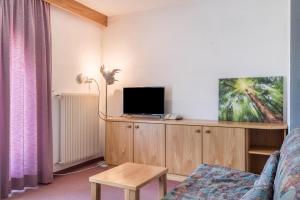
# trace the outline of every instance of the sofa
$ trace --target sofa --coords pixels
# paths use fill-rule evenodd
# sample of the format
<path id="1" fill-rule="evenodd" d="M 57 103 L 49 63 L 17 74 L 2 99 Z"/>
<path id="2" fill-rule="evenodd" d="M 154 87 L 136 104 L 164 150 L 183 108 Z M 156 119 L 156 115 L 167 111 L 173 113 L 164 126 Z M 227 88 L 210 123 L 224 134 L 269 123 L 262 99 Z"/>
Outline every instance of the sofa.
<path id="1" fill-rule="evenodd" d="M 206 199 L 211 200 L 224 199 L 237 200 L 235 199 L 250 200 L 266 200 L 264 199 L 287 200 L 300 199 L 300 129 L 294 129 L 285 139 L 280 151 L 276 151 L 270 156 L 265 165 L 261 175 L 245 172 L 224 167 L 204 164 L 200 166 L 185 180 L 163 198 L 165 200 L 202 200 Z"/>

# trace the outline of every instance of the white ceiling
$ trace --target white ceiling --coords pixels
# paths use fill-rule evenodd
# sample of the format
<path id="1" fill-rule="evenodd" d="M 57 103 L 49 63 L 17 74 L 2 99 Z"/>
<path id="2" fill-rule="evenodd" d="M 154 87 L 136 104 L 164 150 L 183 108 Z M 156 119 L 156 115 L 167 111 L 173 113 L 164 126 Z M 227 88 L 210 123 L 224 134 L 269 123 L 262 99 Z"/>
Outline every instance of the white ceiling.
<path id="1" fill-rule="evenodd" d="M 187 0 L 76 0 L 102 13 L 109 16 L 120 15 L 147 10 L 155 8 L 162 7 L 174 4 L 185 2 Z"/>

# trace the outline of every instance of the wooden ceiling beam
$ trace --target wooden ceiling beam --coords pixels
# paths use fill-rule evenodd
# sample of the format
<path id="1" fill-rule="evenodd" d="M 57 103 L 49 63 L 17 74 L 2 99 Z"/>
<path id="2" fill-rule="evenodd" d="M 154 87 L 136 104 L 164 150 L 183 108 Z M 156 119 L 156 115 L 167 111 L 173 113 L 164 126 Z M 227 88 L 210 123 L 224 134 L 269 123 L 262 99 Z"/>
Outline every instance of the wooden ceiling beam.
<path id="1" fill-rule="evenodd" d="M 102 25 L 107 26 L 108 17 L 105 15 L 97 11 L 92 9 L 77 1 L 73 0 L 43 0 L 56 7 L 58 7 L 65 10 L 77 15 L 90 19 Z"/>

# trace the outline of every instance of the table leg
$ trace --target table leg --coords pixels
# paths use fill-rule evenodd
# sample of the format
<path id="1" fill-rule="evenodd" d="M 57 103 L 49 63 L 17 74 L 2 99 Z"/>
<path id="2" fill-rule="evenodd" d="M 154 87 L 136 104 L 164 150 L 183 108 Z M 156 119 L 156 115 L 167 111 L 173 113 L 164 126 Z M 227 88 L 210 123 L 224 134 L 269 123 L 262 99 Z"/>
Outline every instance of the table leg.
<path id="1" fill-rule="evenodd" d="M 91 183 L 91 200 L 101 200 L 101 185 L 96 183 Z"/>
<path id="2" fill-rule="evenodd" d="M 159 198 L 161 199 L 166 195 L 167 189 L 167 175 L 165 174 L 163 175 L 159 178 L 159 196 L 160 194 Z"/>
<path id="3" fill-rule="evenodd" d="M 133 191 L 135 190 L 130 190 L 126 189 L 125 192 L 125 200 L 139 200 L 139 190 Z"/>

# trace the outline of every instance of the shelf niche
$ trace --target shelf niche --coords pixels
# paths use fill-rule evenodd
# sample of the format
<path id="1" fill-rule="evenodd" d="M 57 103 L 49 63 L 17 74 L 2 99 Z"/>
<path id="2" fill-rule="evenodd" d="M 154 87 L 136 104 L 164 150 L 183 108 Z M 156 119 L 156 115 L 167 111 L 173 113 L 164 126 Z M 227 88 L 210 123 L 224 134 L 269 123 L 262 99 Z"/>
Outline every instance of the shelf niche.
<path id="1" fill-rule="evenodd" d="M 282 144 L 286 134 L 286 130 L 274 130 L 254 129 L 248 129 L 247 137 L 248 141 L 248 156 L 247 154 L 248 162 L 248 171 L 252 172 L 253 173 L 260 174 L 267 160 L 272 153 L 276 151 L 280 150 Z"/>

